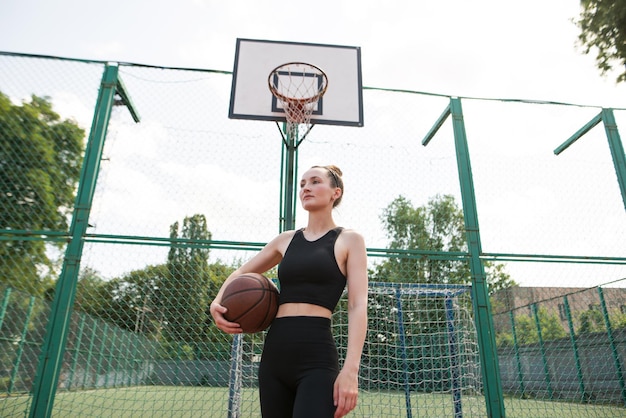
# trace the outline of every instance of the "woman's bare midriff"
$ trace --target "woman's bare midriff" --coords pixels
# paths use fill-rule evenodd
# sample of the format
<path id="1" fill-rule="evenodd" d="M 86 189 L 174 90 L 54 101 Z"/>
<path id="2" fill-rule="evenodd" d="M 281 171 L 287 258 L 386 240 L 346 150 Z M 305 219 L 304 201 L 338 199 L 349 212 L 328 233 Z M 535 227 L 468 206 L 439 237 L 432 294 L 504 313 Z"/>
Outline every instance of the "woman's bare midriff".
<path id="1" fill-rule="evenodd" d="M 280 305 L 276 317 L 303 316 L 311 316 L 320 317 L 331 318 L 332 312 L 328 309 L 321 306 L 312 304 L 304 303 L 287 303 Z"/>

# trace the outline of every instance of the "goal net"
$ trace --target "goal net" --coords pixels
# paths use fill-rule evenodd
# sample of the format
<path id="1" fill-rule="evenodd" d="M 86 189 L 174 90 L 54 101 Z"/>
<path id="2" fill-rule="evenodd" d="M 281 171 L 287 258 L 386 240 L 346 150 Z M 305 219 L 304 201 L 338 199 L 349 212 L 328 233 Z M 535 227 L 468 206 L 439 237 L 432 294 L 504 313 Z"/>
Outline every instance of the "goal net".
<path id="1" fill-rule="evenodd" d="M 482 387 L 476 331 L 472 315 L 470 286 L 452 285 L 384 283 L 370 283 L 368 309 L 368 334 L 364 348 L 360 372 L 360 389 L 358 406 L 351 416 L 360 417 L 392 416 L 397 417 L 434 416 L 469 417 L 486 415 Z M 262 350 L 263 334 L 236 336 L 233 340 L 229 395 L 229 417 L 234 418 L 258 416 L 257 370 Z M 341 360 L 345 357 L 348 339 L 347 295 L 344 294 L 333 316 L 333 330 Z"/>

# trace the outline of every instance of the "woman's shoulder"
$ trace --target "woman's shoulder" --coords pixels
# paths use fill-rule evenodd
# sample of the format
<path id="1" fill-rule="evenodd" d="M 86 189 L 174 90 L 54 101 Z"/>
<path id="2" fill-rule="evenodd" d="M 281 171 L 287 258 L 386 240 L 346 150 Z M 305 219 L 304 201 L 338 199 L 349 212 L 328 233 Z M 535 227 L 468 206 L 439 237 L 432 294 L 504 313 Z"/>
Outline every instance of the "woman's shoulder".
<path id="1" fill-rule="evenodd" d="M 342 228 L 341 233 L 339 236 L 340 239 L 345 241 L 347 244 L 352 245 L 364 246 L 364 239 L 363 235 L 359 232 L 353 229 L 347 228 Z"/>
<path id="2" fill-rule="evenodd" d="M 356 237 L 362 237 L 362 234 L 356 230 L 350 228 L 338 227 L 341 229 L 341 233 L 342 235 L 345 234 L 349 236 Z"/>
<path id="3" fill-rule="evenodd" d="M 295 234 L 295 233 L 299 231 L 300 230 L 288 230 L 280 233 L 273 239 L 273 241 L 276 240 L 291 239 Z"/>
<path id="4" fill-rule="evenodd" d="M 297 230 L 288 230 L 282 232 L 270 241 L 267 245 L 268 247 L 275 248 L 283 255 L 287 247 L 291 241 Z"/>

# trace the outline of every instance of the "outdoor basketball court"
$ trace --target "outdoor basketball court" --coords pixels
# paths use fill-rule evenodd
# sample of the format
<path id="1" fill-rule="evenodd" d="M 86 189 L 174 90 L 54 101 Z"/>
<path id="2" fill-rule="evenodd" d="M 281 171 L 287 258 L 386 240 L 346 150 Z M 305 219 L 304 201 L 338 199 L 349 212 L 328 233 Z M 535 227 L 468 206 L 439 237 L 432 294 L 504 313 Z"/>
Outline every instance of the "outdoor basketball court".
<path id="1" fill-rule="evenodd" d="M 371 272 L 368 338 L 363 357 L 360 404 L 351 416 L 418 416 L 491 417 L 623 416 L 626 399 L 624 376 L 624 297 L 607 289 L 624 286 L 623 217 L 626 206 L 626 161 L 617 126 L 626 123 L 624 109 L 451 96 L 363 86 L 361 47 L 239 38 L 233 46 L 233 72 L 179 69 L 0 53 L 0 91 L 19 109 L 17 98 L 49 97 L 61 120 L 75 120 L 86 132 L 87 145 L 76 203 L 66 232 L 20 225 L 3 231 L 2 239 L 17 248 L 33 241 L 44 248 L 54 242 L 70 243 L 51 279 L 56 291 L 34 296 L 0 281 L 1 416 L 215 416 L 237 418 L 258 416 L 256 372 L 264 334 L 229 337 L 208 325 L 205 306 L 227 273 L 257 252 L 276 232 L 295 228 L 300 222 L 296 188 L 301 173 L 310 163 L 339 165 L 349 178 L 344 202 L 337 212 L 337 223 L 364 232 Z M 487 281 L 504 272 L 539 287 L 565 282 L 572 291 L 508 310 L 501 304 L 492 307 Z M 332 320 L 341 358 L 347 347 L 347 301 L 344 295 Z M 0 266 L 9 278 L 42 270 L 21 257 L 3 257 Z M 37 147 L 16 150 L 15 173 L 25 167 L 46 171 Z M 22 190 L 31 186 L 26 175 L 14 175 Z M 36 132 L 25 132 L 24 139 L 46 137 Z M 455 226 L 464 232 L 449 244 Z M 436 211 L 443 197 L 448 211 Z M 51 354 L 40 362 L 44 347 Z M 421 230 L 410 222 L 423 221 Z"/>

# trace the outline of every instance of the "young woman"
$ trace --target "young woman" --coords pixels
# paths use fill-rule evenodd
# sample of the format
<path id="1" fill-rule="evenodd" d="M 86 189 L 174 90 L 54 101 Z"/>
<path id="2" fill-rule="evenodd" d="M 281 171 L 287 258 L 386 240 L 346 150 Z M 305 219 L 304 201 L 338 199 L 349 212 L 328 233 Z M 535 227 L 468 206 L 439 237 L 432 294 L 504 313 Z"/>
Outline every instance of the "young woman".
<path id="1" fill-rule="evenodd" d="M 223 315 L 227 311 L 220 303 L 224 287 L 241 273 L 254 272 L 262 274 L 278 264 L 278 276 L 281 290 L 278 313 L 267 334 L 259 370 L 259 385 L 262 416 L 268 418 L 341 418 L 356 407 L 358 394 L 358 373 L 367 326 L 367 256 L 363 237 L 357 232 L 339 227 L 333 222 L 332 211 L 341 201 L 344 189 L 341 169 L 332 166 L 314 166 L 304 173 L 301 180 L 299 196 L 303 207 L 308 213 L 307 227 L 294 231 L 283 232 L 271 241 L 257 254 L 229 276 L 211 305 L 210 310 L 218 328 L 227 333 L 234 334 L 243 332 L 238 324 L 226 320 Z M 347 283 L 348 294 L 348 345 L 343 367 L 339 370 L 338 354 L 331 331 L 331 316 Z"/>

